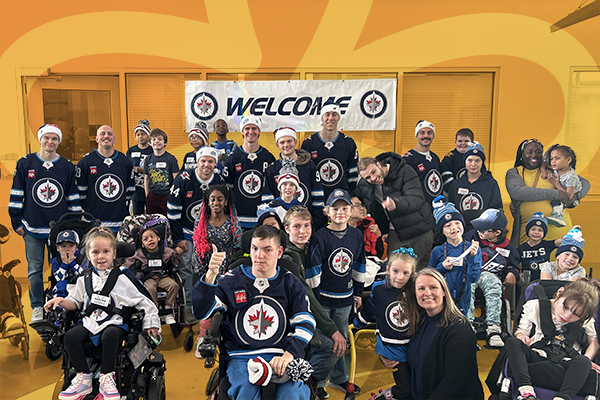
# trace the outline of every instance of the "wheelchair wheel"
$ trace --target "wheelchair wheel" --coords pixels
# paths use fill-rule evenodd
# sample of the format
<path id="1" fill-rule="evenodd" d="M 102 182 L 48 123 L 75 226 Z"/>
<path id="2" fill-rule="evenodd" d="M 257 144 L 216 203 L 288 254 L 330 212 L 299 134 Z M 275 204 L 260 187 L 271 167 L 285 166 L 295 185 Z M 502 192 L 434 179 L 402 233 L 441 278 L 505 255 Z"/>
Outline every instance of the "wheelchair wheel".
<path id="1" fill-rule="evenodd" d="M 194 344 L 193 337 L 193 331 L 194 330 L 190 329 L 184 340 L 183 347 L 186 352 L 190 352 L 192 349 Z"/>
<path id="2" fill-rule="evenodd" d="M 47 345 L 45 349 L 45 353 L 48 359 L 52 361 L 56 360 L 62 356 L 62 352 L 60 346 L 56 345 Z"/>
<path id="3" fill-rule="evenodd" d="M 20 342 L 21 336 L 17 335 L 15 336 L 13 336 L 9 337 L 9 340 L 10 344 L 16 347 L 18 347 Z"/>
<path id="4" fill-rule="evenodd" d="M 166 390 L 165 379 L 164 375 L 160 375 L 156 377 L 156 380 L 152 379 L 150 382 L 147 393 L 147 400 L 166 400 Z"/>

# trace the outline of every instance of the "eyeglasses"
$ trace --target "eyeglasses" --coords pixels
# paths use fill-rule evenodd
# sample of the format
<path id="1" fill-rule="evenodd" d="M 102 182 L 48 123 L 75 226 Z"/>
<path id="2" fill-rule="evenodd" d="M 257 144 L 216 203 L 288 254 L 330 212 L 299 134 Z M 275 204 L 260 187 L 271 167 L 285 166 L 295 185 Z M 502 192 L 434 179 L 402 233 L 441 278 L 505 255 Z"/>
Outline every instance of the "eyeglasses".
<path id="1" fill-rule="evenodd" d="M 363 205 L 361 204 L 354 204 L 350 207 L 355 208 L 363 208 Z"/>
<path id="2" fill-rule="evenodd" d="M 493 229 L 488 229 L 486 230 L 478 230 L 476 231 L 483 234 L 484 233 L 488 233 L 496 231 Z"/>

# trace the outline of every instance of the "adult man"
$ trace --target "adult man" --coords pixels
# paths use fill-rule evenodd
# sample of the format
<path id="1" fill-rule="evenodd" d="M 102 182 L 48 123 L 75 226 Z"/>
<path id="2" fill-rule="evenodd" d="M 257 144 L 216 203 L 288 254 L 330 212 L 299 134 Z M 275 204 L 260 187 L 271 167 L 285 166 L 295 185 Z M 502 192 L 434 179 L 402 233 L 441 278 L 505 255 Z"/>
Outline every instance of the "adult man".
<path id="1" fill-rule="evenodd" d="M 442 178 L 444 181 L 444 190 L 447 194 L 451 181 L 462 177 L 465 173 L 465 157 L 464 155 L 468 147 L 469 143 L 474 142 L 474 133 L 468 128 L 462 128 L 455 133 L 455 149 L 446 154 L 440 164 L 440 168 L 442 172 Z"/>
<path id="2" fill-rule="evenodd" d="M 82 211 L 79 202 L 79 196 L 75 182 L 75 168 L 73 164 L 56 153 L 57 148 L 62 139 L 62 133 L 58 126 L 45 124 L 38 129 L 38 139 L 40 143 L 40 150 L 36 153 L 29 154 L 18 160 L 13 180 L 8 208 L 13 230 L 24 238 L 30 286 L 29 294 L 32 310 L 32 323 L 43 319 L 43 275 L 44 253 L 50 231 L 49 225 L 51 221 L 56 221 L 68 211 L 73 212 Z"/>
<path id="3" fill-rule="evenodd" d="M 440 170 L 440 161 L 438 156 L 429 150 L 435 136 L 435 128 L 433 124 L 424 120 L 420 120 L 415 127 L 415 136 L 417 140 L 417 145 L 403 155 L 406 161 L 418 174 L 426 201 L 431 205 L 433 200 L 443 192 L 443 183 Z"/>
<path id="4" fill-rule="evenodd" d="M 184 171 L 176 177 L 171 187 L 167 205 L 167 216 L 170 222 L 173 239 L 177 246 L 185 250 L 182 255 L 183 261 L 179 269 L 180 276 L 185 280 L 184 290 L 187 303 L 191 308 L 191 292 L 193 285 L 192 277 L 193 235 L 194 223 L 199 216 L 205 190 L 212 185 L 226 184 L 220 176 L 214 172 L 217 161 L 218 154 L 216 149 L 209 147 L 203 147 L 196 153 L 197 167 L 191 170 Z"/>
<path id="5" fill-rule="evenodd" d="M 132 161 L 134 171 L 135 191 L 131 199 L 133 214 L 136 215 L 144 214 L 146 203 L 143 168 L 142 163 L 146 157 L 153 153 L 152 147 L 149 144 L 149 136 L 151 131 L 148 120 L 140 120 L 134 131 L 137 145 L 133 146 L 128 149 L 126 154 Z"/>
<path id="6" fill-rule="evenodd" d="M 262 202 L 268 202 L 280 196 L 280 192 L 277 188 L 276 178 L 279 174 L 282 167 L 282 159 L 287 158 L 292 159 L 295 163 L 298 172 L 299 184 L 299 194 L 297 198 L 298 202 L 302 203 L 311 213 L 316 228 L 318 229 L 326 223 L 323 218 L 324 196 L 323 188 L 321 184 L 320 174 L 316 173 L 316 166 L 311 159 L 311 155 L 306 151 L 301 149 L 296 149 L 297 141 L 296 131 L 290 127 L 280 127 L 275 132 L 275 138 L 277 146 L 280 151 L 279 159 L 269 166 L 266 171 L 266 181 L 262 196 Z"/>
<path id="7" fill-rule="evenodd" d="M 335 104 L 327 104 L 321 108 L 321 120 L 323 127 L 321 131 L 313 134 L 303 141 L 301 148 L 309 152 L 313 160 L 317 166 L 317 171 L 320 177 L 324 192 L 324 199 L 327 199 L 331 192 L 336 188 L 344 189 L 348 191 L 353 191 L 358 181 L 357 170 L 358 154 L 356 144 L 352 138 L 337 131 L 341 115 L 339 106 Z"/>
<path id="8" fill-rule="evenodd" d="M 127 201 L 132 195 L 134 190 L 133 167 L 131 160 L 125 155 L 114 148 L 116 140 L 114 133 L 111 127 L 107 125 L 101 125 L 97 131 L 96 141 L 98 144 L 98 148 L 86 154 L 79 162 L 76 167 L 77 181 L 77 186 L 82 204 L 82 208 L 101 220 L 101 224 L 116 233 L 122 223 L 124 217 L 128 215 Z"/>
<path id="9" fill-rule="evenodd" d="M 268 363 L 274 374 L 283 375 L 291 359 L 304 357 L 306 347 L 314 334 L 315 321 L 310 312 L 305 288 L 297 277 L 277 265 L 283 251 L 280 241 L 280 230 L 267 225 L 257 227 L 252 235 L 251 250 L 252 266 L 241 265 L 216 279 L 225 255 L 213 246 L 213 252 L 206 275 L 199 280 L 194 287 L 192 299 L 195 316 L 200 319 L 210 318 L 217 311 L 224 312 L 222 327 L 227 355 L 227 373 L 231 386 L 227 393 L 231 399 L 260 398 L 260 386 L 249 382 L 248 364 L 253 362 Z M 308 399 L 310 394 L 308 387 L 290 380 L 277 387 L 275 398 L 286 399 Z"/>
<path id="10" fill-rule="evenodd" d="M 261 119 L 255 116 L 249 115 L 242 118 L 240 127 L 244 140 L 243 144 L 233 150 L 224 162 L 222 176 L 229 186 L 233 187 L 240 226 L 245 229 L 253 228 L 257 221 L 257 207 L 260 203 L 264 185 L 264 174 L 268 166 L 276 160 L 267 149 L 260 146 L 258 142 L 261 130 Z"/>
<path id="11" fill-rule="evenodd" d="M 366 157 L 361 159 L 358 164 L 359 173 L 362 178 L 356 188 L 355 193 L 361 200 L 380 228 L 384 233 L 389 230 L 387 239 L 388 245 L 388 254 L 400 247 L 412 247 L 418 256 L 418 268 L 426 268 L 431 251 L 434 235 L 435 222 L 433 218 L 430 203 L 426 202 L 418 177 L 414 170 L 407 164 L 406 159 L 393 152 L 387 152 L 379 155 L 375 158 Z"/>

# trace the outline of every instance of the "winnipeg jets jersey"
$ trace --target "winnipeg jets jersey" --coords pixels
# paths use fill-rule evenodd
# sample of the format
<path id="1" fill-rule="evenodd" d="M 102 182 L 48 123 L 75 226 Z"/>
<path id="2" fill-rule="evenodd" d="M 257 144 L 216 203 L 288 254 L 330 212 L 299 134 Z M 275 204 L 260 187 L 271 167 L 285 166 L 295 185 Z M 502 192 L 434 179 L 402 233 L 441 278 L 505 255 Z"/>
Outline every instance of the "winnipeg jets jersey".
<path id="1" fill-rule="evenodd" d="M 403 155 L 403 157 L 407 162 L 418 174 L 426 200 L 430 205 L 437 196 L 442 195 L 443 189 L 443 182 L 440 170 L 440 161 L 438 156 L 434 153 L 430 151 L 428 154 L 423 154 L 412 149 Z"/>
<path id="2" fill-rule="evenodd" d="M 181 169 L 180 171 L 190 170 L 195 168 L 197 166 L 196 155 L 196 151 L 192 151 L 187 153 L 184 157 Z"/>
<path id="3" fill-rule="evenodd" d="M 333 189 L 338 188 L 353 191 L 358 181 L 358 172 L 357 168 L 358 158 L 357 148 L 354 140 L 350 137 L 338 131 L 338 135 L 332 142 L 325 142 L 317 132 L 305 139 L 302 144 L 301 148 L 309 152 L 313 161 L 317 166 L 317 173 L 321 181 L 324 191 L 324 196 L 325 202 Z"/>
<path id="4" fill-rule="evenodd" d="M 183 171 L 176 177 L 170 190 L 167 205 L 167 216 L 171 224 L 171 228 L 174 242 L 185 240 L 191 241 L 195 222 L 200 214 L 204 193 L 211 185 L 225 185 L 224 181 L 219 174 L 214 173 L 212 177 L 206 181 L 202 181 L 198 176 L 195 169 Z"/>
<path id="5" fill-rule="evenodd" d="M 16 231 L 21 225 L 29 235 L 42 239 L 47 239 L 50 231 L 49 225 L 51 221 L 56 221 L 67 212 L 77 212 L 81 211 L 77 189 L 75 182 L 75 166 L 69 161 L 59 156 L 57 160 L 51 162 L 41 160 L 35 152 L 18 159 L 11 190 L 8 208 L 12 226 Z"/>
<path id="6" fill-rule="evenodd" d="M 257 207 L 261 202 L 261 198 L 265 182 L 265 172 L 268 166 L 275 161 L 274 156 L 266 149 L 261 146 L 256 153 L 246 153 L 241 146 L 234 149 L 226 159 L 223 167 L 222 176 L 226 183 L 233 188 L 240 226 L 245 229 L 254 227 L 257 221 Z"/>
<path id="7" fill-rule="evenodd" d="M 102 225 L 109 228 L 116 233 L 128 212 L 127 201 L 134 192 L 133 166 L 131 161 L 128 157 L 116 150 L 111 157 L 106 158 L 100 155 L 96 149 L 83 157 L 77 165 L 77 187 L 80 196 L 82 207 L 85 211 L 92 213 L 95 217 L 101 220 Z"/>
<path id="8" fill-rule="evenodd" d="M 219 277 L 215 285 L 209 285 L 201 278 L 193 288 L 192 299 L 194 314 L 198 319 L 207 319 L 220 310 L 224 314 L 222 328 L 228 355 L 252 357 L 256 355 L 271 354 L 281 355 L 288 350 L 294 357 L 304 358 L 305 349 L 313 335 L 316 325 L 315 318 L 311 315 L 306 291 L 299 279 L 290 272 L 279 267 L 275 276 L 269 279 L 255 278 L 252 274 L 252 267 L 242 265 Z"/>

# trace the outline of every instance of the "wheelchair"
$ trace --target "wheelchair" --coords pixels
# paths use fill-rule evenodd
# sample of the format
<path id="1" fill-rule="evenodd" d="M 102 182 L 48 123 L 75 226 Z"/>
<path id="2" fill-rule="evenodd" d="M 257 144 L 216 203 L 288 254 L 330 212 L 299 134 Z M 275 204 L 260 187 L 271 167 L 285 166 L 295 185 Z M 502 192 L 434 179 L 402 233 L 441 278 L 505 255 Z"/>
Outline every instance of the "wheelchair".
<path id="1" fill-rule="evenodd" d="M 0 291 L 5 291 L 6 298 L 10 304 L 2 304 L 3 311 L 10 313 L 21 321 L 21 326 L 13 329 L 2 329 L 0 332 L 0 339 L 8 339 L 11 345 L 19 348 L 25 361 L 29 359 L 29 335 L 22 302 L 21 300 L 23 292 L 22 287 L 18 281 L 11 274 L 12 269 L 22 261 L 16 259 L 11 261 L 2 267 L 0 278 Z M 2 320 L 0 325 L 4 325 L 9 316 L 7 313 Z"/>
<path id="2" fill-rule="evenodd" d="M 163 356 L 155 350 L 158 345 L 143 331 L 142 326 L 144 313 L 137 310 L 125 319 L 130 328 L 129 332 L 121 342 L 116 360 L 115 371 L 115 381 L 122 399 L 133 400 L 164 400 L 166 396 L 165 376 L 166 362 Z M 71 380 L 75 377 L 76 373 L 63 346 L 61 346 L 63 359 L 62 368 L 64 373 L 56 384 L 54 389 L 53 398 L 57 398 L 59 393 L 69 387 Z M 87 360 L 91 372 L 95 379 L 99 374 L 101 359 L 101 346 L 94 346 L 89 342 L 90 347 L 86 348 Z M 98 380 L 94 379 L 94 390 L 84 399 L 89 400 L 94 399 L 98 392 Z M 59 313 L 50 314 L 50 318 L 69 318 Z"/>

